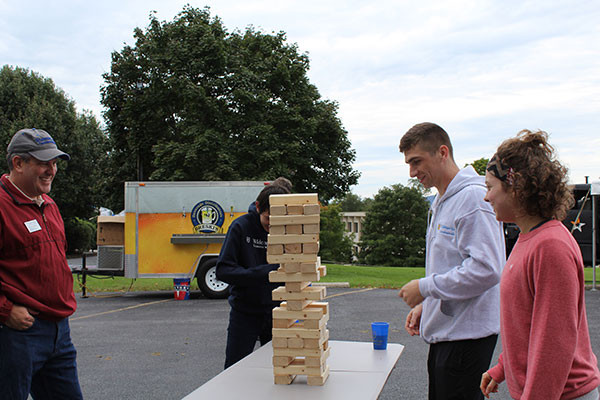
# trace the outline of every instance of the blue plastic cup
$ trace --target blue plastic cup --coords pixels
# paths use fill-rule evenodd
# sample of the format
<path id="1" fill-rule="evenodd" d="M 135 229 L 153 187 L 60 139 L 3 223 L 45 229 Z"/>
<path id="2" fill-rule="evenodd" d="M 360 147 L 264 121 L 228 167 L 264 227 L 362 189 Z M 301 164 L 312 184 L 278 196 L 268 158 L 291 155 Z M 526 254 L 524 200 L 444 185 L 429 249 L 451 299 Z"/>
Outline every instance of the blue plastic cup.
<path id="1" fill-rule="evenodd" d="M 371 327 L 372 327 L 373 347 L 376 350 L 385 350 L 387 347 L 388 335 L 389 327 L 389 323 L 385 322 L 372 322 Z"/>

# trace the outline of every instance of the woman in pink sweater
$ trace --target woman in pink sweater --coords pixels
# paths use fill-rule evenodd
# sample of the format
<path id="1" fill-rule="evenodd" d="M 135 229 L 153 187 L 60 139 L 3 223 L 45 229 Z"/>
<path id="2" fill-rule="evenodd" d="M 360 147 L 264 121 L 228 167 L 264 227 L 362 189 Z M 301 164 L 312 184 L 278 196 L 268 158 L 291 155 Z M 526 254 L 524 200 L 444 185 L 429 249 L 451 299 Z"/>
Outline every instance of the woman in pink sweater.
<path id="1" fill-rule="evenodd" d="M 499 221 L 517 223 L 521 232 L 503 270 L 500 286 L 501 306 L 501 337 L 503 351 L 496 365 L 482 375 L 481 390 L 486 397 L 497 390 L 498 384 L 506 380 L 511 397 L 515 399 L 597 399 L 600 374 L 590 342 L 584 298 L 584 280 L 582 256 L 575 240 L 561 222 L 573 201 L 567 182 L 566 170 L 554 157 L 554 151 L 547 141 L 548 135 L 543 131 L 532 132 L 525 130 L 502 143 L 488 165 L 486 176 L 487 193 L 485 200 L 491 203 Z"/>

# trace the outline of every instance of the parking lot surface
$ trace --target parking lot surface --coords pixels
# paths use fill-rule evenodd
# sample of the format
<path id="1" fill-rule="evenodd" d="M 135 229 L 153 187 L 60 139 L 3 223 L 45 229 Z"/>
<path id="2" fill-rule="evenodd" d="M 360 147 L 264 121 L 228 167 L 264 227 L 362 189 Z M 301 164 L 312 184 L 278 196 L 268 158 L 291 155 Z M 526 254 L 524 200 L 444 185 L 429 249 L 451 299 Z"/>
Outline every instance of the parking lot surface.
<path id="1" fill-rule="evenodd" d="M 227 300 L 212 300 L 202 297 L 201 293 L 192 291 L 190 300 L 175 301 L 172 292 L 145 292 L 98 294 L 85 298 L 77 295 L 78 309 L 71 319 L 72 338 L 78 351 L 78 364 L 80 380 L 84 396 L 87 400 L 124 399 L 180 399 L 219 373 L 223 370 L 229 307 Z M 330 318 L 328 325 L 331 340 L 360 341 L 367 342 L 371 341 L 370 322 L 387 320 L 390 324 L 390 342 L 399 343 L 405 347 L 379 398 L 383 400 L 400 399 L 427 399 L 427 381 L 426 362 L 428 347 L 420 338 L 408 336 L 403 327 L 408 308 L 397 296 L 397 290 L 381 289 L 327 288 L 327 300 L 330 304 Z M 592 343 L 595 353 L 600 355 L 600 291 L 586 291 L 586 300 Z M 494 399 L 509 399 L 504 384 Z"/>

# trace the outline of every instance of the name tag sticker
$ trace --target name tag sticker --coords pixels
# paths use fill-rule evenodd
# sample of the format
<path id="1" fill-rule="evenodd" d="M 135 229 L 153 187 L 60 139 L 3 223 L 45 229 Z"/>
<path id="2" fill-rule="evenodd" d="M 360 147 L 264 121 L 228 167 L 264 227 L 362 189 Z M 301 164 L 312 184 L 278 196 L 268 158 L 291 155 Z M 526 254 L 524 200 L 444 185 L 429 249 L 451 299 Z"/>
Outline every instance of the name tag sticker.
<path id="1" fill-rule="evenodd" d="M 30 233 L 32 233 L 41 230 L 41 226 L 40 225 L 36 219 L 35 219 L 33 220 L 32 220 L 24 222 L 25 225 L 29 232 Z"/>

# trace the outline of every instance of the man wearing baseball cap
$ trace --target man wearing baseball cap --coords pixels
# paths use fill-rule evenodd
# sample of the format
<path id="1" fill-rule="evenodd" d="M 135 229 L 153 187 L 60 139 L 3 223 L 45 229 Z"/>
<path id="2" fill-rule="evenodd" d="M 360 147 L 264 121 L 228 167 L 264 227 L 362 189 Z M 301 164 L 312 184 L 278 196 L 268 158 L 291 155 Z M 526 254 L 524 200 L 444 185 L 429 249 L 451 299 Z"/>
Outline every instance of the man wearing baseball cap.
<path id="1" fill-rule="evenodd" d="M 9 173 L 0 177 L 0 399 L 27 400 L 29 393 L 36 399 L 82 399 L 76 364 L 76 351 L 71 340 L 68 318 L 76 309 L 72 274 L 66 260 L 66 241 L 63 221 L 56 204 L 48 195 L 57 170 L 57 158 L 69 160 L 70 156 L 57 148 L 56 144 L 48 133 L 39 129 L 22 129 L 14 135 L 7 148 L 7 158 Z"/>

